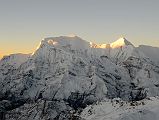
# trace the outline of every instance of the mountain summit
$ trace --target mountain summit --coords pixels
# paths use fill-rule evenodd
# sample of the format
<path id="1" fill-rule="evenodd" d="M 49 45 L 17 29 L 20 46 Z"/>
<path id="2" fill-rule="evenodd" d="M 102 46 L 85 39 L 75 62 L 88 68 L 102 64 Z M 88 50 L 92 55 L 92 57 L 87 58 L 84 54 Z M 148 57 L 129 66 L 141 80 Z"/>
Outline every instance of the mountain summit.
<path id="1" fill-rule="evenodd" d="M 109 45 L 113 48 L 117 48 L 122 46 L 126 46 L 131 45 L 132 46 L 134 45 L 125 38 L 119 38 L 118 40 L 110 44 L 112 45 Z"/>
<path id="2" fill-rule="evenodd" d="M 132 46 L 134 45 L 125 38 L 121 38 L 114 42 L 110 44 L 105 43 L 103 44 L 98 44 L 86 41 L 81 38 L 77 36 L 69 37 L 71 36 L 61 36 L 59 37 L 54 37 L 44 38 L 44 40 L 40 43 L 47 43 L 53 46 L 58 47 L 68 47 L 68 46 L 72 48 L 74 50 L 79 50 L 79 49 L 83 50 L 93 48 L 103 48 L 101 49 L 106 48 L 104 49 L 109 48 L 118 48 L 122 46 L 126 46 L 130 45 Z"/>

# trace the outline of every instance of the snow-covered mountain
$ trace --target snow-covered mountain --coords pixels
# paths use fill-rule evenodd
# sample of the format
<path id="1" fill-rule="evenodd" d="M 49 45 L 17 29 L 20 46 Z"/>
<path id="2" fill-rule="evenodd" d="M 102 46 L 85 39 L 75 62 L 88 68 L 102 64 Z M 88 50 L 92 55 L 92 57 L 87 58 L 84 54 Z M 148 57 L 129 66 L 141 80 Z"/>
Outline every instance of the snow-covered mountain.
<path id="1" fill-rule="evenodd" d="M 159 63 L 159 48 L 157 47 L 148 46 L 144 45 L 141 45 L 137 48 L 140 52 L 141 51 L 147 56 L 150 58 L 151 58 L 151 60 L 157 64 Z"/>
<path id="2" fill-rule="evenodd" d="M 140 116 L 144 116 L 144 114 L 132 113 L 131 115 L 127 109 L 131 108 L 133 111 L 137 112 L 136 107 L 140 107 L 142 111 L 149 115 L 149 111 L 150 109 L 145 106 L 151 106 L 151 102 L 146 103 L 142 101 L 151 101 L 149 99 L 153 98 L 152 100 L 157 102 L 158 101 L 155 97 L 159 95 L 159 67 L 154 58 L 158 58 L 152 54 L 155 48 L 147 50 L 147 47 L 136 47 L 130 42 L 124 38 L 121 38 L 110 44 L 97 44 L 86 41 L 77 36 L 72 37 L 62 36 L 60 37 L 52 37 L 43 39 L 34 53 L 25 55 L 23 54 L 16 54 L 5 57 L 0 61 L 0 119 L 5 120 L 54 120 L 68 119 L 72 120 L 85 119 L 110 119 L 114 120 L 119 119 L 124 120 L 131 119 L 136 120 Z M 150 116 L 157 113 L 159 111 L 155 107 Z M 111 113 L 111 115 L 117 114 L 117 117 L 112 117 L 107 113 Z M 102 114 L 99 113 L 102 111 L 107 111 Z M 120 106 L 124 103 L 124 107 Z M 130 117 L 134 115 L 137 117 Z M 120 103 L 116 103 L 117 100 Z M 138 102 L 144 105 L 138 104 Z M 114 104 L 111 107 L 110 104 Z"/>

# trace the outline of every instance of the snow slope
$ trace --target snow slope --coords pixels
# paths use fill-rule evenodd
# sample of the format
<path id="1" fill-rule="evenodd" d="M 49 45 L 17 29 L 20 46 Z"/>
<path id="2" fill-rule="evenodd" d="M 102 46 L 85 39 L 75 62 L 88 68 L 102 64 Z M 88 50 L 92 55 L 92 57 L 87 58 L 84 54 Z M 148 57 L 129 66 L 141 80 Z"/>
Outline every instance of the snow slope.
<path id="1" fill-rule="evenodd" d="M 13 54 L 8 56 L 4 56 L 1 60 L 0 62 L 0 66 L 4 66 L 2 65 L 7 64 L 15 67 L 16 68 L 17 68 L 23 63 L 27 61 L 30 56 L 30 54 L 24 54 L 18 53 L 20 54 Z"/>
<path id="2" fill-rule="evenodd" d="M 140 45 L 137 49 L 141 51 L 147 56 L 154 62 L 157 64 L 159 63 L 159 48 L 157 47 L 148 46 L 144 45 Z"/>
<path id="3" fill-rule="evenodd" d="M 8 56 L 4 56 L 0 61 L 0 83 L 2 83 L 2 82 L 7 75 L 13 71 L 13 70 L 18 69 L 18 67 L 24 63 L 29 59 L 31 55 L 29 54 L 23 54 L 20 53 L 16 54 L 12 54 Z"/>
<path id="4" fill-rule="evenodd" d="M 119 99 L 107 100 L 105 100 L 101 102 L 97 103 L 94 105 L 89 106 L 83 110 L 82 114 L 81 112 L 81 117 L 85 119 L 86 120 L 159 120 L 159 100 L 157 96 L 157 98 L 153 97 L 152 98 L 146 99 L 140 101 L 134 102 L 129 102 L 123 101 Z"/>

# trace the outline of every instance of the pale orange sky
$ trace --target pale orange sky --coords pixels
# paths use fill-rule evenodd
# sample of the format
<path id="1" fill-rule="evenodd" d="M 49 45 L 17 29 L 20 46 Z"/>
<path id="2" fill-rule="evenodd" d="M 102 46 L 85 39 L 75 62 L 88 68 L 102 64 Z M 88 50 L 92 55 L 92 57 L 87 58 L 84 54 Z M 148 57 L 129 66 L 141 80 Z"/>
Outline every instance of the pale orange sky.
<path id="1" fill-rule="evenodd" d="M 0 58 L 2 58 L 2 56 L 16 53 L 30 53 L 34 52 L 42 39 L 42 37 L 38 37 L 37 35 L 37 38 L 32 36 L 23 38 L 17 37 L 19 38 L 15 37 L 18 40 L 14 40 L 14 36 L 11 38 L 13 39 L 3 38 L 7 40 L 6 41 L 2 41 L 0 45 Z M 152 38 L 146 38 L 148 39 L 142 38 L 136 38 L 132 36 L 128 37 L 126 35 L 126 38 L 136 46 L 144 44 L 149 45 L 155 46 L 159 47 L 159 41 L 157 40 L 153 40 L 153 42 L 150 40 L 148 40 Z M 102 40 L 102 38 L 102 36 L 99 37 L 101 40 L 96 40 L 92 38 L 94 37 L 85 36 L 81 37 L 82 35 L 81 36 L 77 35 L 80 37 L 85 40 L 92 42 L 99 43 L 107 43 L 105 44 L 110 43 L 116 41 L 120 36 L 116 34 L 116 35 L 111 36 L 111 37 L 109 36 L 105 37 L 105 39 L 109 37 L 109 40 Z M 61 35 L 59 34 L 54 34 L 54 36 L 52 34 L 53 37 L 59 36 Z M 51 36 L 51 35 L 46 36 L 48 37 Z M 113 36 L 117 36 L 115 37 L 113 39 Z M 144 41 L 141 40 L 144 39 Z M 40 35 L 43 36 L 45 35 Z M 138 39 L 140 40 L 137 40 Z M 137 41 L 139 42 L 136 42 Z"/>
<path id="2" fill-rule="evenodd" d="M 88 41 L 99 43 L 110 43 L 118 39 L 122 35 L 135 45 L 144 44 L 159 47 L 159 13 L 158 15 L 159 7 L 159 0 L 95 0 L 4 0 L 0 2 L 0 57 L 7 54 L 16 53 L 29 53 L 33 51 L 40 42 L 42 38 L 47 37 L 61 36 L 71 34 L 69 33 L 74 33 L 78 36 Z"/>
<path id="3" fill-rule="evenodd" d="M 1 58 L 5 55 L 13 54 L 18 53 L 31 53 L 35 51 L 37 45 L 38 45 L 42 38 L 38 38 L 36 39 L 35 37 L 31 37 L 30 35 L 30 38 L 26 36 L 25 38 L 20 36 L 18 37 L 12 36 L 12 38 L 8 37 L 6 37 L 2 38 L 6 40 L 5 41 L 1 41 L 0 39 L 0 58 Z M 31 40 L 28 40 L 29 39 Z"/>

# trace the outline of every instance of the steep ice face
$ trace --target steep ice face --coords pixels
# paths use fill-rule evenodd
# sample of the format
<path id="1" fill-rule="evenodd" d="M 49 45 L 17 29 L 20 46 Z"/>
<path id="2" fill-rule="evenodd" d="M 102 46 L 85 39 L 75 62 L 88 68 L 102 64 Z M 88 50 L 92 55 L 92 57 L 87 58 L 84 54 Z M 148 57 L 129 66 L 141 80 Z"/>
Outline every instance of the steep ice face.
<path id="1" fill-rule="evenodd" d="M 116 63 L 117 64 L 122 62 L 126 60 L 127 60 L 131 55 L 132 57 L 135 52 L 135 47 L 128 41 L 124 38 L 121 38 L 116 41 L 110 44 L 111 49 L 110 52 L 110 56 Z"/>
<path id="2" fill-rule="evenodd" d="M 121 38 L 116 41 L 110 44 L 111 49 L 110 52 L 110 58 L 117 64 L 119 64 L 125 61 L 129 58 L 132 57 L 136 57 L 140 59 L 148 59 L 148 58 L 143 52 L 139 50 L 130 42 L 126 39 L 125 38 Z"/>

